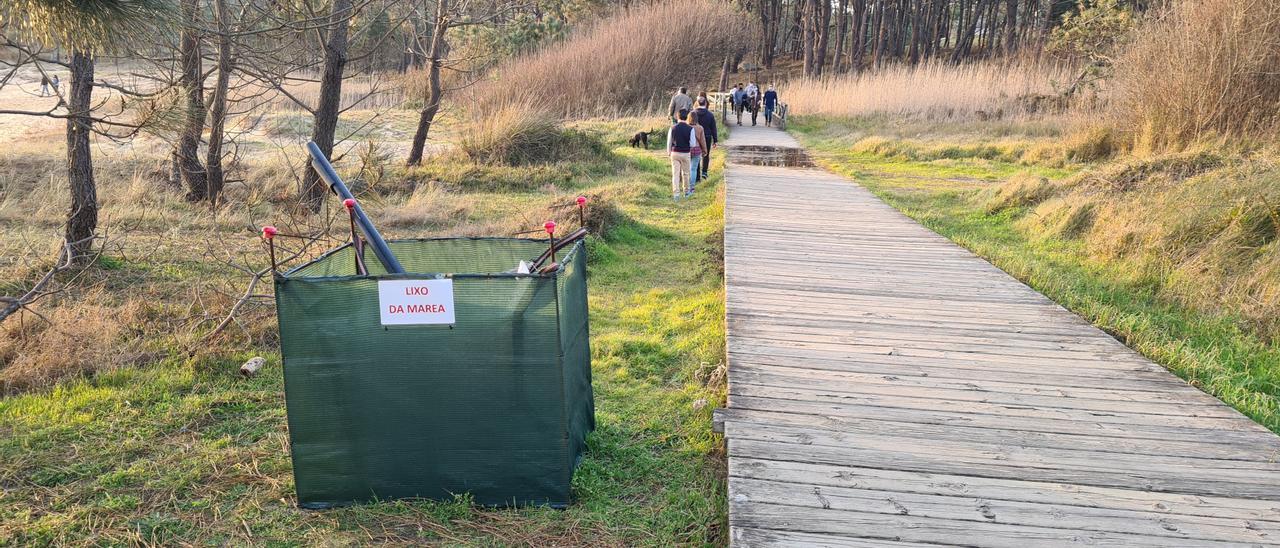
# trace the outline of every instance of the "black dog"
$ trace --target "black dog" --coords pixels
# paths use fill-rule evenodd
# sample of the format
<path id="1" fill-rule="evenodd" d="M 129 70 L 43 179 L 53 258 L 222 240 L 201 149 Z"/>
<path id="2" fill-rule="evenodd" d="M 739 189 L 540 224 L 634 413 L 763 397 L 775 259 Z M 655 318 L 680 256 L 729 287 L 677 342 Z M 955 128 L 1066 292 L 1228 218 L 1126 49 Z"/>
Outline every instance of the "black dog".
<path id="1" fill-rule="evenodd" d="M 630 139 L 630 146 L 648 149 L 648 132 L 638 132 Z"/>

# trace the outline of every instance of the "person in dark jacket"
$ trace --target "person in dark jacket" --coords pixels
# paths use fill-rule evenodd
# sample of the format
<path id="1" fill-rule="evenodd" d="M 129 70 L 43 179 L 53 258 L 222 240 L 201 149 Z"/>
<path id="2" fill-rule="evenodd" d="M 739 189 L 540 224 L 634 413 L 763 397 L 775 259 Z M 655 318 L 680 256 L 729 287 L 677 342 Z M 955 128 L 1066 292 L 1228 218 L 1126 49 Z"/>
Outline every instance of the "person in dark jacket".
<path id="1" fill-rule="evenodd" d="M 691 182 L 691 151 L 696 145 L 697 134 L 695 128 L 687 124 L 689 110 L 679 110 L 678 115 L 678 120 L 670 129 L 667 136 L 667 148 L 672 164 L 672 185 L 673 199 L 678 200 L 688 194 Z"/>
<path id="2" fill-rule="evenodd" d="M 771 127 L 771 125 L 773 114 L 778 102 L 778 95 L 773 85 L 770 85 L 767 90 L 763 95 L 764 114 L 766 123 L 766 127 Z"/>
<path id="3" fill-rule="evenodd" d="M 711 159 L 711 153 L 715 148 L 718 142 L 718 132 L 716 116 L 709 108 L 709 102 L 707 97 L 701 96 L 698 100 L 697 109 L 694 111 L 697 116 L 698 124 L 703 127 L 707 143 L 707 148 L 702 153 L 701 161 L 699 165 L 700 173 L 700 180 L 706 179 L 709 173 L 709 166 Z"/>
<path id="4" fill-rule="evenodd" d="M 746 101 L 747 95 L 742 83 L 738 83 L 732 91 L 733 107 L 734 112 L 736 115 L 737 125 L 742 126 L 742 115 L 747 103 Z"/>

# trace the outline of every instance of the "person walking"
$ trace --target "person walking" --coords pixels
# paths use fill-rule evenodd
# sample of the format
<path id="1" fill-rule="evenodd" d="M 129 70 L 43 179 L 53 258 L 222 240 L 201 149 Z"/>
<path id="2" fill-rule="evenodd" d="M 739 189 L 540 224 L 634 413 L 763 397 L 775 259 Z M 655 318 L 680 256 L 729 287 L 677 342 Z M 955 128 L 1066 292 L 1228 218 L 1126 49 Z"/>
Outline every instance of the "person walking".
<path id="1" fill-rule="evenodd" d="M 678 121 L 676 117 L 677 112 L 681 110 L 693 110 L 693 101 L 687 94 L 687 87 L 680 87 L 677 93 L 671 99 L 669 106 L 669 116 L 674 124 Z"/>
<path id="2" fill-rule="evenodd" d="M 747 101 L 747 109 L 750 113 L 752 126 L 756 126 L 759 109 L 759 87 L 753 82 L 748 84 L 746 89 Z"/>
<path id="3" fill-rule="evenodd" d="M 711 161 L 711 153 L 718 143 L 717 115 L 709 109 L 710 103 L 707 97 L 703 96 L 698 99 L 698 105 L 695 111 L 699 125 L 703 128 L 707 146 L 702 152 L 702 157 L 700 161 L 700 180 L 708 178 L 709 173 L 709 165 Z"/>
<path id="4" fill-rule="evenodd" d="M 765 116 L 766 127 L 772 127 L 772 123 L 773 113 L 776 108 L 778 101 L 778 95 L 773 85 L 770 85 L 767 90 L 763 95 L 764 116 Z"/>
<path id="5" fill-rule="evenodd" d="M 55 95 L 59 94 L 59 87 L 60 81 L 58 75 L 53 75 L 51 82 L 52 90 Z"/>
<path id="6" fill-rule="evenodd" d="M 41 91 L 40 96 L 45 97 L 49 95 L 49 89 L 50 81 L 48 75 L 42 72 L 41 85 Z"/>
<path id="7" fill-rule="evenodd" d="M 734 89 L 732 95 L 734 110 L 737 120 L 737 125 L 742 126 L 742 116 L 745 103 L 746 93 L 742 83 L 738 83 Z"/>
<path id="8" fill-rule="evenodd" d="M 696 143 L 696 132 L 692 126 L 688 125 L 687 121 L 689 110 L 679 110 L 677 121 L 669 130 L 667 137 L 667 146 L 672 164 L 672 185 L 673 199 L 678 200 L 686 194 L 690 185 L 691 165 L 691 151 Z"/>
<path id="9" fill-rule="evenodd" d="M 690 175 L 688 188 L 685 194 L 687 198 L 693 194 L 700 175 L 700 161 L 704 155 L 704 151 L 709 150 L 704 128 L 698 124 L 698 114 L 694 111 L 689 111 L 686 117 L 686 121 L 694 130 L 694 138 L 691 143 L 690 158 Z"/>

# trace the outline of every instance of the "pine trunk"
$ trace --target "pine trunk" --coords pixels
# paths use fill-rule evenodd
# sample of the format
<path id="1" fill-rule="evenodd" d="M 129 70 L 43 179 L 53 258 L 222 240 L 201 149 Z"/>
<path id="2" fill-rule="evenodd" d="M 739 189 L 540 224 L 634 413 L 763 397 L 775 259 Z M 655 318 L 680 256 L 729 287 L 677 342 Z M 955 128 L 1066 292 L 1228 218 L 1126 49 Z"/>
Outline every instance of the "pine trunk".
<path id="1" fill-rule="evenodd" d="M 1017 48 L 1017 20 L 1018 0 L 1006 0 L 1006 18 L 1005 22 L 1006 32 L 1004 42 L 1004 49 L 1006 54 L 1012 54 Z"/>
<path id="2" fill-rule="evenodd" d="M 818 0 L 802 0 L 803 5 L 802 12 L 802 22 L 803 26 L 802 39 L 802 44 L 803 74 L 807 76 L 812 76 L 814 69 L 814 55 L 816 35 L 814 11 L 816 7 L 814 3 Z"/>
<path id="3" fill-rule="evenodd" d="M 66 130 L 67 146 L 67 173 L 70 191 L 71 204 L 68 214 L 65 237 L 71 255 L 79 260 L 87 258 L 93 242 L 98 214 L 98 207 L 90 141 L 92 122 L 91 115 L 94 72 L 94 60 L 91 54 L 75 49 L 70 57 L 70 87 L 67 108 L 68 114 Z"/>
<path id="4" fill-rule="evenodd" d="M 867 26 L 867 4 L 868 0 L 854 0 L 854 19 L 852 27 L 852 32 L 850 40 L 849 71 L 856 72 L 861 70 L 863 58 L 865 50 Z"/>
<path id="5" fill-rule="evenodd" d="M 444 39 L 450 22 L 449 13 L 449 0 L 438 0 L 438 10 L 433 29 L 432 39 L 428 57 L 428 87 L 424 104 L 413 140 L 407 165 L 419 165 L 423 157 L 427 137 L 443 96 L 443 90 L 441 82 L 441 72 L 446 45 Z"/>
<path id="6" fill-rule="evenodd" d="M 848 0 L 839 0 L 836 17 L 837 21 L 835 36 L 836 40 L 832 66 L 832 70 L 837 73 L 841 72 L 844 61 L 844 50 L 846 35 L 848 31 Z"/>
<path id="7" fill-rule="evenodd" d="M 208 197 L 211 204 L 216 207 L 225 182 L 222 161 L 222 149 L 227 111 L 227 98 L 231 73 L 234 69 L 234 61 L 229 26 L 227 20 L 227 9 L 226 0 L 213 0 L 214 14 L 219 35 L 217 40 L 218 60 L 216 79 L 210 103 L 210 134 L 206 158 Z"/>
<path id="8" fill-rule="evenodd" d="M 190 201 L 202 201 L 209 198 L 207 174 L 199 156 L 199 149 L 206 113 L 204 98 L 202 59 L 200 44 L 197 0 L 182 0 L 180 8 L 183 20 L 180 42 L 180 54 L 182 66 L 180 85 L 185 95 L 185 118 L 178 142 L 177 154 L 182 175 L 183 184 L 187 191 L 186 198 Z"/>
<path id="9" fill-rule="evenodd" d="M 324 48 L 324 59 L 318 104 L 314 112 L 314 126 L 311 139 L 325 156 L 332 158 L 337 123 L 340 112 L 341 91 L 348 46 L 348 30 L 352 7 L 352 0 L 333 0 Z M 303 184 L 305 201 L 312 211 L 319 211 L 327 189 L 314 170 L 307 168 Z"/>
<path id="10" fill-rule="evenodd" d="M 819 76 L 823 73 L 825 68 L 830 36 L 831 5 L 830 0 L 820 0 L 815 16 L 818 32 L 816 50 L 814 54 L 815 60 L 814 75 Z"/>

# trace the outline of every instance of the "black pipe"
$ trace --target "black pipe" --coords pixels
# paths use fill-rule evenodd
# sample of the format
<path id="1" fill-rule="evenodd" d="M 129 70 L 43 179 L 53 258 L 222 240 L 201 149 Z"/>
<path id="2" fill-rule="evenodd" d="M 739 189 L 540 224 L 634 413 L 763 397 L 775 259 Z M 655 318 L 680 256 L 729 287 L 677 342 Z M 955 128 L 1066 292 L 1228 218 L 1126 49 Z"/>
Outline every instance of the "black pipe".
<path id="1" fill-rule="evenodd" d="M 373 248 L 374 253 L 388 273 L 399 274 L 405 273 L 404 269 L 391 251 L 383 238 L 369 219 L 357 200 L 352 212 L 358 225 L 366 240 Z M 311 157 L 311 164 L 318 174 L 341 199 L 354 199 L 352 193 L 339 177 L 329 161 L 314 142 L 308 142 L 307 147 Z"/>

